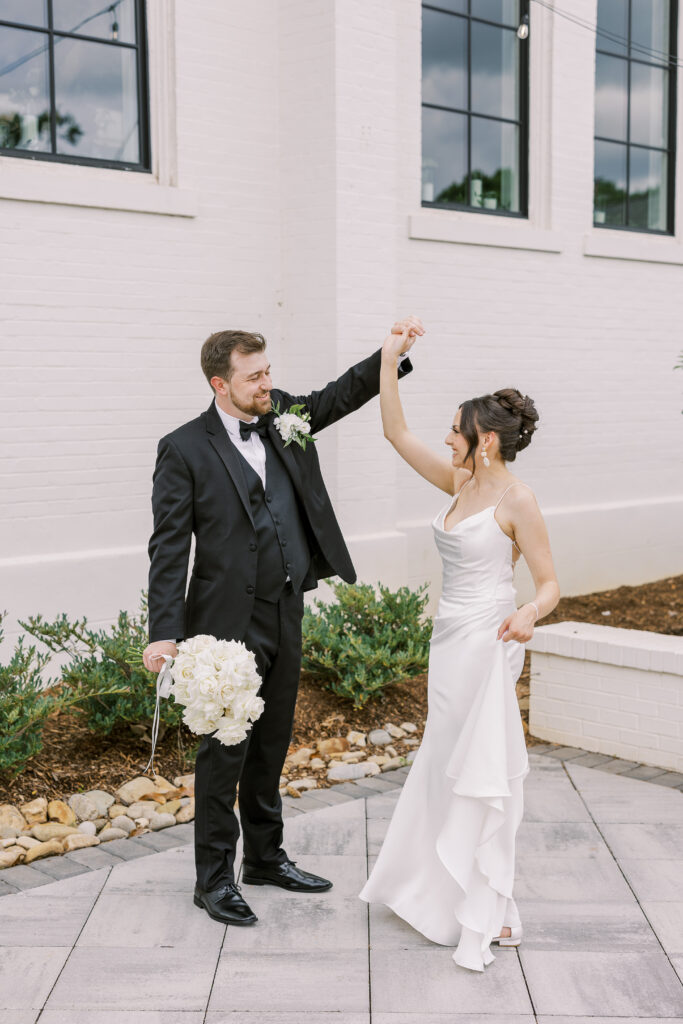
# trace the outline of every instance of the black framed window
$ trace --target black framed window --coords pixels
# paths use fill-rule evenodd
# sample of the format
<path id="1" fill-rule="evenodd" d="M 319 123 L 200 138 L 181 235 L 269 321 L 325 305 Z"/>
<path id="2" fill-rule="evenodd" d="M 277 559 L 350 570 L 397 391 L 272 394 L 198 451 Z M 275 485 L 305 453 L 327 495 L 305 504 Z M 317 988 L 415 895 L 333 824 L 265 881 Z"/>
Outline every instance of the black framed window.
<path id="1" fill-rule="evenodd" d="M 147 69 L 144 0 L 0 0 L 0 154 L 5 155 L 144 171 L 150 169 Z"/>
<path id="2" fill-rule="evenodd" d="M 595 226 L 661 233 L 673 233 L 674 229 L 677 4 L 676 0 L 598 0 L 598 31 L 596 35 L 596 63 L 594 221 Z"/>
<path id="3" fill-rule="evenodd" d="M 436 0 L 422 5 L 422 206 L 458 208 L 505 215 L 526 216 L 528 185 L 528 43 L 518 38 L 517 31 L 528 10 L 528 0 Z"/>

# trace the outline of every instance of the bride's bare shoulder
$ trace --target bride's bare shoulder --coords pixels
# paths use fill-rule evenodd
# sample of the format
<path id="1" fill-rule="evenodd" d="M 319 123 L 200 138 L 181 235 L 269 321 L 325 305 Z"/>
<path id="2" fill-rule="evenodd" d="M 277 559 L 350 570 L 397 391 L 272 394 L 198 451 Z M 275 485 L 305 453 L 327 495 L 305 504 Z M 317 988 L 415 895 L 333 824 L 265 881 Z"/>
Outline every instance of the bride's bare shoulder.
<path id="1" fill-rule="evenodd" d="M 505 495 L 505 502 L 511 512 L 527 512 L 533 509 L 538 509 L 538 501 L 532 488 L 522 480 L 516 480 L 510 486 L 508 491 Z"/>

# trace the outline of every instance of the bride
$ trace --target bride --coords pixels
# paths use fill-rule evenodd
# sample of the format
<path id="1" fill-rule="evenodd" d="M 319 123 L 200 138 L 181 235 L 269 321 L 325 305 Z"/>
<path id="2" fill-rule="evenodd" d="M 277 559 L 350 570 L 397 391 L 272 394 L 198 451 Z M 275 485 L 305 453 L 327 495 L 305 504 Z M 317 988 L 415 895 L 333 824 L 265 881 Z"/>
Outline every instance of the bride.
<path id="1" fill-rule="evenodd" d="M 423 740 L 398 800 L 377 861 L 359 898 L 385 904 L 431 941 L 456 948 L 453 957 L 456 964 L 480 972 L 495 959 L 489 946 L 519 946 L 523 929 L 513 897 L 515 838 L 523 813 L 523 781 L 530 768 L 514 685 L 524 665 L 524 643 L 532 638 L 535 622 L 556 607 L 559 593 L 545 524 L 533 492 L 506 468 L 530 442 L 539 417 L 532 400 L 509 388 L 461 403 L 445 440 L 451 459 L 440 457 L 407 429 L 397 387 L 397 360 L 425 330 L 417 318 L 409 317 L 395 325 L 383 344 L 380 397 L 384 434 L 405 461 L 423 477 L 450 496 L 432 524 L 443 567 L 443 584 L 430 647 L 427 718 Z M 537 587 L 533 600 L 516 609 L 512 566 L 523 553 Z"/>

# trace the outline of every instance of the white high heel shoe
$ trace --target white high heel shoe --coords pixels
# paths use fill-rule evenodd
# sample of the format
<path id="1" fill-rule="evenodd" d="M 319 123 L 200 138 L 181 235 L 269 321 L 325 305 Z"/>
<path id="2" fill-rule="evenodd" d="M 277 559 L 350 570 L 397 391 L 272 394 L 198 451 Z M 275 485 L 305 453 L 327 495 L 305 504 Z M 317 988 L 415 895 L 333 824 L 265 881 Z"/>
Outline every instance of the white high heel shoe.
<path id="1" fill-rule="evenodd" d="M 501 947 L 515 947 L 520 945 L 522 937 L 522 925 L 513 927 L 507 926 L 503 927 L 510 927 L 511 935 L 506 937 L 502 936 L 494 937 L 491 941 L 492 943 L 496 943 Z"/>

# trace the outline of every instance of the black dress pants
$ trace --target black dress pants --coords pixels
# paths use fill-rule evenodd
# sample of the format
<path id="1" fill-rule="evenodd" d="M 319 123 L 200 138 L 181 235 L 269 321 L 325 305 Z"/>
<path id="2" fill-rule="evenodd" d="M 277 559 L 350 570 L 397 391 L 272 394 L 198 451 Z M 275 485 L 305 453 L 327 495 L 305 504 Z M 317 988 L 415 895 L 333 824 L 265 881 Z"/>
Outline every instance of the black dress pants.
<path id="1" fill-rule="evenodd" d="M 291 739 L 301 663 L 301 622 L 303 614 L 303 593 L 294 594 L 291 584 L 287 583 L 277 604 L 255 599 L 253 614 L 243 643 L 254 653 L 262 684 L 258 692 L 265 704 L 261 717 L 253 724 L 243 742 L 227 747 L 210 736 L 205 736 L 197 752 L 195 775 L 195 852 L 197 884 L 203 891 L 211 891 L 234 879 L 234 859 L 240 828 L 234 808 L 239 780 L 239 812 L 242 829 L 244 860 L 253 865 L 274 864 L 287 859 L 281 844 L 283 836 L 282 803 L 279 791 L 279 780 Z"/>

